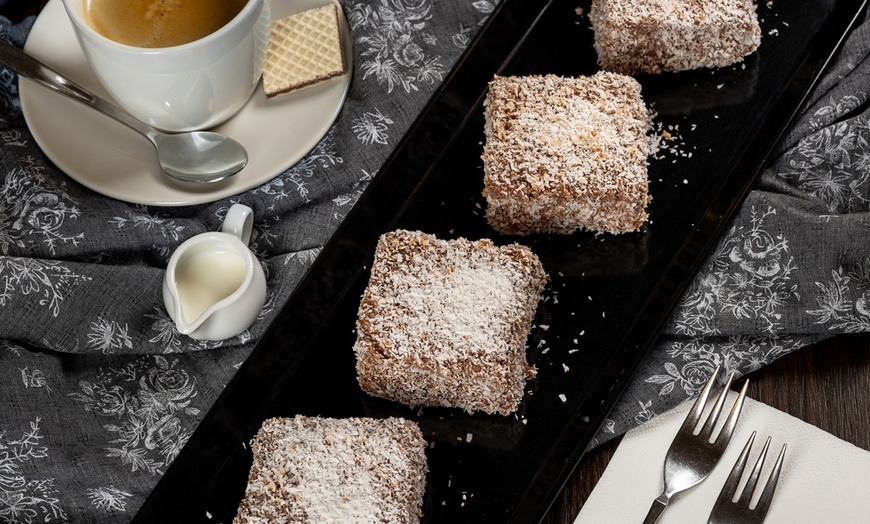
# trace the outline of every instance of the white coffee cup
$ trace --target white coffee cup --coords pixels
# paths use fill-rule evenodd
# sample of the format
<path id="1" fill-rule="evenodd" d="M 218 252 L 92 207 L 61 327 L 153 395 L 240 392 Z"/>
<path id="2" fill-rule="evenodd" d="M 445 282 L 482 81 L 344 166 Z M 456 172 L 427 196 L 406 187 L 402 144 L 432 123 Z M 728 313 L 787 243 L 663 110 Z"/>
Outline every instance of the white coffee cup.
<path id="1" fill-rule="evenodd" d="M 136 47 L 119 43 L 103 36 L 88 25 L 83 16 L 83 0 L 63 0 L 64 6 L 86 58 L 100 81 L 117 104 L 142 122 L 167 131 L 188 131 L 213 127 L 230 118 L 245 104 L 257 86 L 262 73 L 271 22 L 269 0 L 250 0 L 230 22 L 211 34 L 188 43 L 171 47 L 155 48 Z"/>

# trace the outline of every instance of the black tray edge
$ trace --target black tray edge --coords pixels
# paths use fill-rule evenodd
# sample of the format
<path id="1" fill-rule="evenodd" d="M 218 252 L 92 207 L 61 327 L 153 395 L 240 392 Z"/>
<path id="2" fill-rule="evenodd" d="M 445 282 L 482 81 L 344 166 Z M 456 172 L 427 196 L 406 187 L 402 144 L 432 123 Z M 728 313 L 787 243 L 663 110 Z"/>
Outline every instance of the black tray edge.
<path id="1" fill-rule="evenodd" d="M 825 48 L 805 58 L 789 85 L 801 84 L 804 89 L 787 91 L 778 101 L 777 110 L 789 116 L 785 123 L 769 117 L 758 132 L 754 147 L 740 158 L 735 168 L 749 166 L 746 176 L 731 181 L 727 190 L 722 188 L 714 199 L 716 210 L 699 223 L 669 267 L 671 271 L 644 310 L 656 315 L 654 332 L 637 333 L 631 328 L 607 368 L 562 434 L 552 455 L 564 458 L 555 484 L 538 480 L 545 474 L 540 472 L 511 515 L 508 522 L 539 522 L 545 518 L 557 495 L 564 487 L 599 427 L 619 398 L 645 355 L 654 344 L 658 333 L 690 280 L 687 276 L 696 272 L 718 236 L 728 225 L 791 121 L 845 38 L 846 32 L 866 8 L 865 0 L 842 31 L 822 30 L 814 50 Z M 390 169 L 415 174 L 400 181 L 409 197 L 395 207 L 383 208 L 377 217 L 359 216 L 360 205 L 355 206 L 327 244 L 252 354 L 265 352 L 267 346 L 272 354 L 289 354 L 298 362 L 309 348 L 304 335 L 316 318 L 329 318 L 332 308 L 348 291 L 346 287 L 336 286 L 322 308 L 309 311 L 312 316 L 289 318 L 292 304 L 317 297 L 325 284 L 317 279 L 325 274 L 342 276 L 347 283 L 358 271 L 348 274 L 343 270 L 348 264 L 354 268 L 367 259 L 368 253 L 355 250 L 344 241 L 362 231 L 362 237 L 373 240 L 413 198 L 415 189 L 427 175 L 426 167 L 437 163 L 438 154 L 449 146 L 452 129 L 463 126 L 464 118 L 481 102 L 481 95 L 470 99 L 453 97 L 444 102 L 444 94 L 465 83 L 477 85 L 490 79 L 493 69 L 469 67 L 476 59 L 499 62 L 494 57 L 478 58 L 480 40 L 498 41 L 506 31 L 498 25 L 524 21 L 527 25 L 517 40 L 501 42 L 501 65 L 506 64 L 537 21 L 537 17 L 528 18 L 528 11 L 543 12 L 551 1 L 532 8 L 533 1 L 503 0 L 480 32 L 382 167 L 381 174 Z M 258 369 L 251 369 L 247 361 L 239 370 L 204 418 L 182 451 L 134 518 L 133 522 L 183 522 L 183 516 L 172 512 L 173 508 L 192 507 L 209 488 L 209 474 L 221 469 L 215 462 L 195 469 L 187 459 L 213 425 L 229 428 L 236 434 L 244 434 L 257 410 L 244 410 L 227 399 L 229 391 L 241 384 L 267 384 L 266 376 L 277 374 L 278 367 L 294 365 L 279 358 L 261 364 Z M 361 199 L 383 185 L 396 182 L 384 176 L 376 176 Z M 236 446 L 237 440 L 227 439 L 221 444 L 226 450 Z M 284 335 L 288 332 L 299 334 L 298 338 L 289 341 Z M 261 387 L 257 393 L 267 399 L 269 392 Z M 421 153 L 419 141 L 425 142 L 427 153 Z M 478 93 L 482 90 L 458 89 L 466 93 Z M 432 137 L 433 128 L 445 134 Z M 837 19 L 837 27 L 846 21 Z"/>
<path id="2" fill-rule="evenodd" d="M 651 323 L 656 327 L 645 336 L 634 329 L 637 324 L 650 325 L 637 319 L 629 329 L 623 343 L 593 387 L 590 397 L 582 403 L 559 440 L 560 449 L 551 454 L 566 457 L 556 483 L 543 493 L 534 491 L 544 488 L 535 481 L 520 502 L 517 510 L 508 522 L 540 522 L 545 519 L 557 496 L 566 486 L 599 428 L 618 401 L 643 359 L 659 337 L 659 333 L 691 281 L 690 276 L 696 274 L 719 237 L 728 227 L 769 160 L 771 155 L 857 22 L 867 8 L 868 0 L 863 0 L 855 11 L 838 12 L 839 17 L 820 30 L 810 54 L 804 58 L 789 82 L 789 89 L 779 98 L 774 109 L 758 130 L 752 147 L 739 158 L 731 171 L 744 172 L 748 175 L 729 177 L 729 183 L 718 191 L 708 212 L 695 227 L 668 268 L 668 274 L 663 276 L 655 293 L 645 302 L 644 313 L 657 316 Z M 601 405 L 610 407 L 604 411 L 599 410 Z M 777 119 L 776 113 L 787 117 Z"/>
<path id="3" fill-rule="evenodd" d="M 245 389 L 265 401 L 272 390 L 263 385 L 275 383 L 278 376 L 291 371 L 310 349 L 308 340 L 316 337 L 310 326 L 330 317 L 332 310 L 347 292 L 346 286 L 338 286 L 325 301 L 322 294 L 327 275 L 341 275 L 341 282 L 350 282 L 370 254 L 346 249 L 345 239 L 360 234 L 371 241 L 372 249 L 377 238 L 414 196 L 414 191 L 428 174 L 427 166 L 437 162 L 438 155 L 449 146 L 454 132 L 482 101 L 482 95 L 469 98 L 458 96 L 444 97 L 448 91 L 460 94 L 483 93 L 493 71 L 500 71 L 522 44 L 552 0 L 533 2 L 526 0 L 502 0 L 446 77 L 379 171 L 379 176 L 388 170 L 400 170 L 414 176 L 396 177 L 376 176 L 325 246 L 255 348 L 224 389 L 132 520 L 131 524 L 185 522 L 190 515 L 184 508 L 194 508 L 208 491 L 224 462 L 206 461 L 202 456 L 210 453 L 225 457 L 238 445 L 239 439 L 225 438 L 211 445 L 219 447 L 220 451 L 204 451 L 212 433 L 242 437 L 251 425 L 258 411 L 243 401 L 231 398 L 233 389 Z M 363 216 L 359 202 L 385 185 L 394 182 L 401 184 L 407 198 L 393 207 L 380 208 L 378 217 Z M 326 308 L 307 308 L 308 316 L 293 315 L 316 297 Z M 255 366 L 250 363 L 265 352 L 269 355 Z M 297 338 L 290 340 L 283 335 L 288 332 L 298 334 Z M 348 265 L 355 269 L 349 275 L 345 270 Z M 433 137 L 432 129 L 441 133 Z"/>

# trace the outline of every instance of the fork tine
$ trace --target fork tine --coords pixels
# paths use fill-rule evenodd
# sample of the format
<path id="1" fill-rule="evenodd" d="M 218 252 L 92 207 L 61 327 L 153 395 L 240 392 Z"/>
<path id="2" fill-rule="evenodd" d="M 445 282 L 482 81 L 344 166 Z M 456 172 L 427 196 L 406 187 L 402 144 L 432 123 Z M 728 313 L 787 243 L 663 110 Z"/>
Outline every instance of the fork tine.
<path id="1" fill-rule="evenodd" d="M 761 472 L 761 469 L 765 460 L 771 440 L 769 436 L 766 440 L 761 452 L 757 459 L 752 471 L 745 485 L 742 494 L 736 503 L 749 507 Z"/>
<path id="2" fill-rule="evenodd" d="M 686 417 L 680 429 L 680 432 L 687 430 L 694 434 L 695 427 L 696 427 L 707 401 L 707 399 L 717 376 L 720 366 L 716 366 L 700 394 L 695 401 L 690 411 Z"/>
<path id="3" fill-rule="evenodd" d="M 734 404 L 722 429 L 716 438 L 717 445 L 726 446 L 730 440 L 733 434 L 737 424 L 739 416 L 742 410 L 744 403 L 748 386 L 749 380 L 745 380 L 737 399 Z"/>
<path id="4" fill-rule="evenodd" d="M 720 415 L 732 381 L 734 376 L 733 371 L 729 376 L 722 390 L 718 396 L 713 408 L 710 413 L 703 427 L 699 433 L 699 436 L 709 441 Z"/>
<path id="5" fill-rule="evenodd" d="M 762 450 L 753 467 L 746 482 L 738 492 L 741 480 L 745 472 L 750 452 L 757 433 L 753 431 L 727 478 L 712 509 L 707 524 L 762 523 L 765 519 L 772 502 L 784 461 L 786 445 L 784 444 L 774 465 L 756 504 L 754 508 L 750 507 L 769 448 L 771 441 L 771 437 L 767 438 Z"/>
<path id="6" fill-rule="evenodd" d="M 732 503 L 734 498 L 737 493 L 737 489 L 744 472 L 748 458 L 756 436 L 756 431 L 753 431 L 728 476 L 719 496 L 718 505 L 722 502 Z"/>
<path id="7" fill-rule="evenodd" d="M 755 511 L 758 511 L 763 517 L 768 511 L 775 492 L 782 467 L 787 446 L 784 443 L 783 445 L 760 498 L 756 506 Z"/>

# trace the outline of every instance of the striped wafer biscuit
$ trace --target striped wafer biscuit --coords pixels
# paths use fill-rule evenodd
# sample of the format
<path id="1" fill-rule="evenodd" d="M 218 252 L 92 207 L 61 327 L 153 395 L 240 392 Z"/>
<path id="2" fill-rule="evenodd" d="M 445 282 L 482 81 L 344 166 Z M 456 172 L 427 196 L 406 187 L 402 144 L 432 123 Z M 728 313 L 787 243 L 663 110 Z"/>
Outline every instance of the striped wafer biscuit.
<path id="1" fill-rule="evenodd" d="M 266 54 L 266 62 L 263 75 L 265 95 L 269 98 L 315 84 L 343 74 L 346 68 L 341 45 L 338 7 L 335 3 L 318 8 L 310 9 L 278 20 L 273 22 Z"/>

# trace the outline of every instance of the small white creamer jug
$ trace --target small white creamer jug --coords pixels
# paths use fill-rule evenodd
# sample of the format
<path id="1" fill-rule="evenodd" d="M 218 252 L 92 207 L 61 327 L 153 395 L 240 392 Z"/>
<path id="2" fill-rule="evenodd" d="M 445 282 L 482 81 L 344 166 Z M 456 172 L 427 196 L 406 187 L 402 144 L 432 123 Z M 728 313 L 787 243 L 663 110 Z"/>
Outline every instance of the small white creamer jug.
<path id="1" fill-rule="evenodd" d="M 235 336 L 252 325 L 264 305 L 266 296 L 266 283 L 262 267 L 247 245 L 250 239 L 253 222 L 253 211 L 249 207 L 239 204 L 235 204 L 230 207 L 220 232 L 208 232 L 197 235 L 185 241 L 178 247 L 169 260 L 163 283 L 163 296 L 165 305 L 179 332 L 195 339 L 220 340 Z"/>

